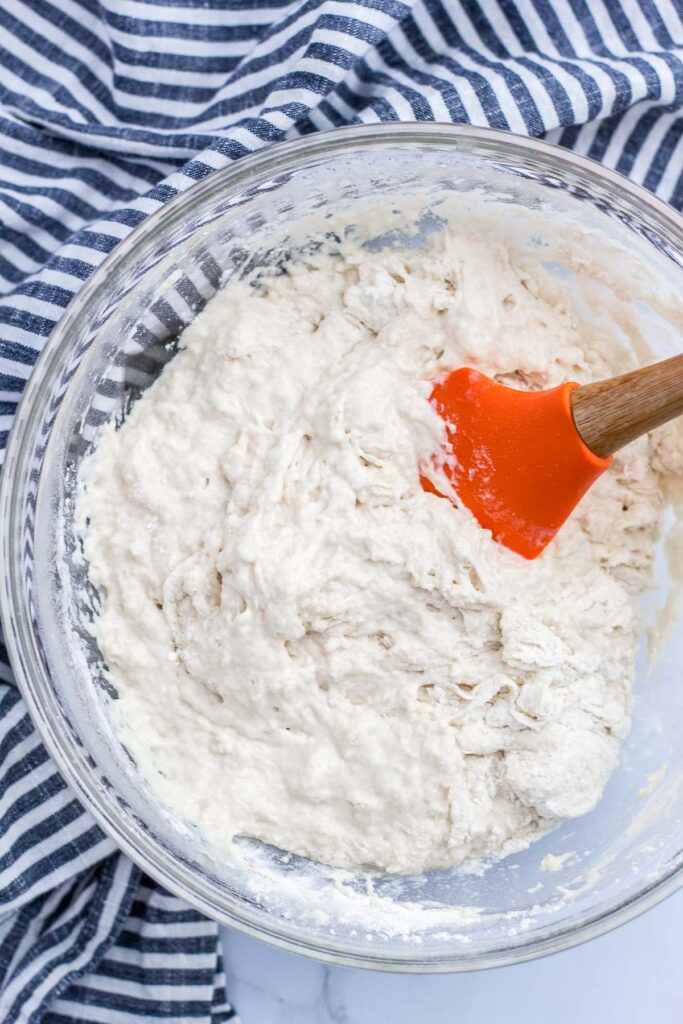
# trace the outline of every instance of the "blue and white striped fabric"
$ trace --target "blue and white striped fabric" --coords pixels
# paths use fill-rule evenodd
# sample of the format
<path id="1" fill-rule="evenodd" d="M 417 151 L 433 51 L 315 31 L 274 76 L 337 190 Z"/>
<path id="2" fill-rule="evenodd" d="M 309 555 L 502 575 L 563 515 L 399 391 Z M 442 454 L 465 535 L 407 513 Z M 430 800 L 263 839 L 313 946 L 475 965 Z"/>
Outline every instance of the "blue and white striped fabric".
<path id="1" fill-rule="evenodd" d="M 16 406 L 33 364 L 70 299 L 109 251 L 152 211 L 214 169 L 266 143 L 352 122 L 401 119 L 470 122 L 549 138 L 621 170 L 679 208 L 683 207 L 683 8 L 680 0 L 234 0 L 0 0 L 0 426 L 3 450 Z M 174 1022 L 223 1022 L 234 1015 L 226 1001 L 216 926 L 156 886 L 115 849 L 67 790 L 31 726 L 4 657 L 0 669 L 0 1014 L 3 1023 L 66 1024 L 71 1021 L 128 1024 L 155 1017 Z"/>

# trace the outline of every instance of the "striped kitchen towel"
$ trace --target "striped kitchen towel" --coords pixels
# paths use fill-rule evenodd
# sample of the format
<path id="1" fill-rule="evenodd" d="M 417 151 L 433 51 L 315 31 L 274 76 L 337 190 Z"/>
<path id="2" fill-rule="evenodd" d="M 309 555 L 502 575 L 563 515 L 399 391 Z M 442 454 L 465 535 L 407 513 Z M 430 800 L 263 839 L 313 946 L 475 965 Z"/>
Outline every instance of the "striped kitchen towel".
<path id="1" fill-rule="evenodd" d="M 680 209 L 683 204 L 683 5 L 678 0 L 354 0 L 0 0 L 0 437 L 3 450 L 17 402 L 34 363 L 69 300 L 110 250 L 151 212 L 216 168 L 266 143 L 344 124 L 398 119 L 470 122 L 545 137 L 603 161 L 648 187 Z M 220 1022 L 235 1016 L 226 1000 L 216 926 L 144 877 L 107 839 L 66 789 L 32 727 L 3 655 L 0 671 L 0 1022 L 133 1024 L 144 1019 Z"/>

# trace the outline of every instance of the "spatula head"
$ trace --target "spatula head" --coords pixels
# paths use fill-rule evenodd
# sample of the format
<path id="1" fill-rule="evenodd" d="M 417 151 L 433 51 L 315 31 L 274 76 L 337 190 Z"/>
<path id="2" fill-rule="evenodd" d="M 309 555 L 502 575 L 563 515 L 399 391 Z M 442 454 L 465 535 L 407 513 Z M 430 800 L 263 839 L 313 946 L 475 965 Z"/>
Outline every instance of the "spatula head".
<path id="1" fill-rule="evenodd" d="M 570 382 L 548 391 L 524 392 L 502 385 L 473 369 L 459 368 L 434 385 L 430 400 L 445 423 L 443 449 L 434 455 L 431 466 L 423 468 L 422 483 L 425 489 L 465 505 L 498 542 L 529 559 L 536 558 L 553 538 L 588 488 L 611 463 L 611 458 L 599 458 L 585 445 L 575 426 L 571 409 L 571 393 L 578 385 Z M 444 474 L 456 495 L 439 490 L 439 474 Z"/>

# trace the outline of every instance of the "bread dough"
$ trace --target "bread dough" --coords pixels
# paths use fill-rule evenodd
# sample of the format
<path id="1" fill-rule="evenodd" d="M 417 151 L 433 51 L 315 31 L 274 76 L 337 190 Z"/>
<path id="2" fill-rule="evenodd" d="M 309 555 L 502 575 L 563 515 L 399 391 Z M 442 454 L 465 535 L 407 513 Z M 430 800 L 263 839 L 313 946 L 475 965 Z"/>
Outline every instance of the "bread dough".
<path id="1" fill-rule="evenodd" d="M 661 501 L 651 439 L 641 439 L 619 456 L 540 559 L 530 562 L 496 544 L 467 511 L 421 489 L 418 469 L 439 444 L 442 425 L 427 400 L 433 378 L 464 363 L 526 389 L 599 378 L 623 369 L 628 357 L 614 346 L 592 347 L 561 278 L 504 248 L 455 230 L 440 233 L 424 251 L 372 251 L 349 244 L 339 254 L 310 257 L 260 285 L 230 282 L 184 332 L 181 351 L 117 430 L 108 425 L 84 469 L 85 552 L 104 603 L 94 628 L 119 696 L 112 710 L 121 736 L 159 798 L 224 852 L 236 835 L 247 835 L 333 865 L 409 872 L 457 864 L 463 858 L 516 851 L 563 820 L 590 811 L 600 796 L 626 732 L 638 629 L 637 596 L 647 580 Z"/>

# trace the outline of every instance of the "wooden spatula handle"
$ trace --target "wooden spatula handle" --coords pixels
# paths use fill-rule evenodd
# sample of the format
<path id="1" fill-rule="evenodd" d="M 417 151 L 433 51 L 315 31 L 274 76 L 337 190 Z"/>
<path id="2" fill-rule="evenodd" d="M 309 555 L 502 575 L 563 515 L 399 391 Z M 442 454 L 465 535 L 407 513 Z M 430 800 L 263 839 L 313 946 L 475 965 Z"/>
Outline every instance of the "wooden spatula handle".
<path id="1" fill-rule="evenodd" d="M 683 353 L 658 363 L 611 379 L 600 381 L 575 389 L 571 396 L 572 410 L 576 427 L 587 446 L 596 454 L 602 457 L 609 456 L 639 436 L 683 413 Z"/>

